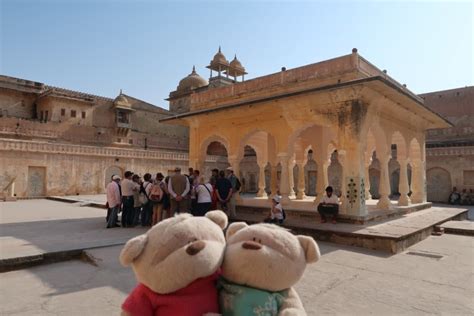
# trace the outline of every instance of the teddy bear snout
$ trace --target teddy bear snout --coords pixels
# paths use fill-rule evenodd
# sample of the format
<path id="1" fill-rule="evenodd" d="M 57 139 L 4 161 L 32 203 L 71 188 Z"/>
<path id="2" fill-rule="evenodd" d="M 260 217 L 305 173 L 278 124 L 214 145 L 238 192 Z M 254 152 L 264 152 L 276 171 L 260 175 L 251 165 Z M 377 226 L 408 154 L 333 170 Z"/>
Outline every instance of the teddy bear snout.
<path id="1" fill-rule="evenodd" d="M 202 250 L 205 248 L 205 242 L 200 240 L 199 240 L 190 244 L 186 249 L 186 253 L 192 256 L 197 254 Z"/>
<path id="2" fill-rule="evenodd" d="M 260 243 L 252 241 L 247 241 L 243 243 L 242 246 L 244 249 L 253 250 L 259 250 L 263 247 L 262 246 Z"/>

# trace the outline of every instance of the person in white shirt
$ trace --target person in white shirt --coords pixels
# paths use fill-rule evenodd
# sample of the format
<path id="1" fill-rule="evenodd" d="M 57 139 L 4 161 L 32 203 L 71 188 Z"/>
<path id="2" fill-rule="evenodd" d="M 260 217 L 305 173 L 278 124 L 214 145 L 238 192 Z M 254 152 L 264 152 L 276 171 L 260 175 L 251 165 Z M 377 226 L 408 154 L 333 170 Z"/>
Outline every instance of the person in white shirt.
<path id="1" fill-rule="evenodd" d="M 328 215 L 332 216 L 332 223 L 336 225 L 336 219 L 338 214 L 339 206 L 339 202 L 338 197 L 334 194 L 333 193 L 333 188 L 330 186 L 328 186 L 325 191 L 326 191 L 326 195 L 324 196 L 323 197 L 319 205 L 318 206 L 318 211 L 321 217 L 321 223 L 325 223 L 327 221 L 327 217 Z"/>
<path id="2" fill-rule="evenodd" d="M 204 216 L 210 210 L 212 202 L 212 194 L 214 189 L 210 183 L 206 182 L 204 177 L 200 176 L 199 179 L 199 183 L 194 189 L 195 193 L 197 197 L 197 201 L 195 211 L 195 216 Z"/>
<path id="3" fill-rule="evenodd" d="M 272 205 L 269 216 L 264 221 L 268 223 L 283 224 L 283 222 L 285 218 L 284 212 L 282 206 L 280 202 L 281 200 L 280 196 L 276 195 L 272 197 Z"/>
<path id="4" fill-rule="evenodd" d="M 122 197 L 122 202 L 123 206 L 122 213 L 122 227 L 129 227 L 133 226 L 134 214 L 133 190 L 135 186 L 132 180 L 133 172 L 127 170 L 124 174 L 125 178 L 121 181 Z"/>

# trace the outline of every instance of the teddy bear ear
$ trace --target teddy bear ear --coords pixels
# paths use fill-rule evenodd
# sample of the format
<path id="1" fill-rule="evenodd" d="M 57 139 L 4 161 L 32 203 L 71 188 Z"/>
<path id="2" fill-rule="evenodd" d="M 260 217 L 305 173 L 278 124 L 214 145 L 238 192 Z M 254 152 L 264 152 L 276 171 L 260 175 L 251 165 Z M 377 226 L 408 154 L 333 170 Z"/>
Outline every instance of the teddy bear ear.
<path id="1" fill-rule="evenodd" d="M 226 241 L 238 231 L 249 226 L 244 222 L 235 222 L 231 224 L 230 224 L 226 232 Z"/>
<path id="2" fill-rule="evenodd" d="M 223 212 L 219 210 L 213 210 L 215 211 L 210 211 L 206 213 L 205 217 L 206 217 L 215 223 L 223 229 L 224 229 L 227 227 L 228 221 L 227 215 Z"/>
<path id="3" fill-rule="evenodd" d="M 126 243 L 120 254 L 120 261 L 123 266 L 129 266 L 142 252 L 147 242 L 148 238 L 146 234 L 145 234 L 138 236 L 131 239 Z"/>
<path id="4" fill-rule="evenodd" d="M 319 260 L 320 256 L 320 251 L 318 246 L 314 239 L 311 237 L 302 235 L 298 235 L 297 237 L 300 243 L 300 244 L 304 250 L 307 264 L 308 263 L 313 263 Z"/>

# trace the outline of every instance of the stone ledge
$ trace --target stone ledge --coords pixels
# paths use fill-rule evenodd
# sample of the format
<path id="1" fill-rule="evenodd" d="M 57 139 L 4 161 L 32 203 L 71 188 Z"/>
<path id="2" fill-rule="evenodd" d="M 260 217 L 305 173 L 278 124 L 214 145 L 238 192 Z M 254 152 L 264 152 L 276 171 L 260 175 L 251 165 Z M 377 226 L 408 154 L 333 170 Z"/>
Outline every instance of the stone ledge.
<path id="1" fill-rule="evenodd" d="M 322 224 L 315 222 L 319 216 L 315 213 L 312 217 L 313 221 L 288 217 L 283 226 L 291 230 L 295 233 L 309 235 L 318 240 L 327 241 L 351 246 L 355 246 L 388 252 L 393 254 L 398 253 L 406 249 L 412 245 L 430 236 L 433 231 L 435 226 L 450 220 L 457 219 L 464 219 L 467 215 L 468 209 L 438 208 L 430 208 L 395 219 L 377 223 L 372 222 L 364 225 L 358 225 L 341 223 L 335 224 Z M 264 214 L 251 214 L 238 212 L 238 217 L 234 220 L 240 220 L 252 223 L 262 222 L 264 218 L 268 215 L 268 209 Z"/>
<path id="2" fill-rule="evenodd" d="M 370 222 L 374 222 L 402 216 L 411 213 L 423 210 L 432 207 L 432 203 L 430 202 L 423 203 L 400 207 L 396 207 L 391 210 L 380 210 L 370 211 L 368 215 L 364 216 L 356 216 L 345 214 L 338 214 L 338 222 L 356 224 L 362 225 Z M 290 209 L 284 208 L 288 219 L 302 219 L 318 221 L 321 220 L 316 210 L 313 211 L 307 210 Z M 269 207 L 249 206 L 237 205 L 237 211 L 248 214 L 260 214 L 265 217 L 269 211 Z"/>
<path id="3" fill-rule="evenodd" d="M 443 229 L 444 229 L 444 232 L 450 234 L 465 235 L 470 236 L 474 236 L 474 222 L 470 221 L 448 221 L 438 226 Z"/>
<path id="4" fill-rule="evenodd" d="M 29 256 L 19 257 L 0 259 L 0 273 L 17 270 L 23 269 L 35 266 L 65 261 L 74 260 L 81 260 L 90 263 L 94 261 L 87 255 L 86 250 L 97 249 L 116 246 L 124 245 L 126 241 L 117 243 L 104 245 L 93 247 L 82 248 L 63 250 L 54 252 L 50 252 L 34 255 Z"/>

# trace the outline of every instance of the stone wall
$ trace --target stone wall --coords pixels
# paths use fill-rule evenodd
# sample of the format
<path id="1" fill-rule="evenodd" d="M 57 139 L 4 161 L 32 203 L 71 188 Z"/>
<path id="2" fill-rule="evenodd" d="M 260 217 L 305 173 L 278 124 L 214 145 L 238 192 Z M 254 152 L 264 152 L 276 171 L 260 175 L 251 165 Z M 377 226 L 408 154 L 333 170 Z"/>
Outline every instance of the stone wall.
<path id="1" fill-rule="evenodd" d="M 14 178 L 14 192 L 17 197 L 87 194 L 104 193 L 105 184 L 110 180 L 111 170 L 124 172 L 126 169 L 142 175 L 147 172 L 154 173 L 161 172 L 166 175 L 177 166 L 185 169 L 188 165 L 188 157 L 185 153 L 165 151 L 151 151 L 135 149 L 126 149 L 39 142 L 32 141 L 0 139 L 0 164 L 2 168 L 0 172 L 0 192 L 4 191 L 6 185 Z"/>
<path id="2" fill-rule="evenodd" d="M 429 130 L 427 134 L 426 154 L 427 162 L 426 171 L 428 201 L 446 202 L 453 187 L 457 187 L 458 191 L 467 190 L 474 190 L 473 176 L 474 170 L 474 87 L 461 88 L 434 92 L 421 95 L 427 106 L 449 120 L 454 126 L 451 128 Z"/>

